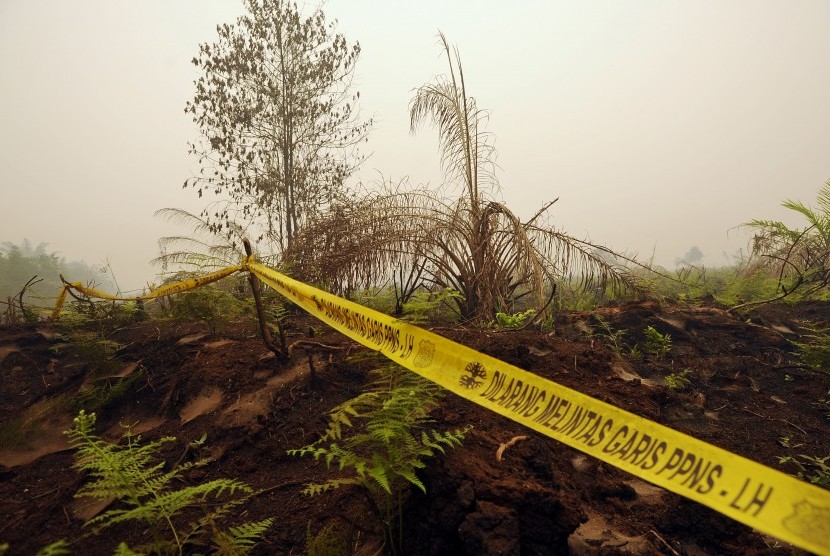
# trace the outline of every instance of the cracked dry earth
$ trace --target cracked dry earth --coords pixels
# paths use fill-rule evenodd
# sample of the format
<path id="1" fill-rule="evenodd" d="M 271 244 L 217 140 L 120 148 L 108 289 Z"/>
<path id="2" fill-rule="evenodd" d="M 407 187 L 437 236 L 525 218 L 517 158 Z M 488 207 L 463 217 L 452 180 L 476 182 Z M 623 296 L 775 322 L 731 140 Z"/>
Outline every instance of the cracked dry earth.
<path id="1" fill-rule="evenodd" d="M 276 518 L 253 554 L 305 554 L 307 532 L 329 525 L 352 532 L 351 554 L 373 554 L 382 548 L 382 535 L 364 494 L 352 486 L 309 499 L 301 493 L 304 483 L 333 475 L 323 465 L 286 455 L 286 450 L 313 442 L 324 429 L 327 410 L 362 391 L 369 368 L 350 357 L 364 349 L 330 329 L 294 351 L 290 361 L 280 365 L 257 339 L 253 323 L 226 325 L 213 334 L 200 324 L 150 321 L 131 324 L 113 332 L 110 337 L 121 344 L 111 377 L 125 377 L 140 369 L 142 374 L 124 395 L 99 412 L 98 431 L 107 439 L 118 440 L 122 423 L 136 423 L 135 430 L 148 438 L 177 436 L 163 454 L 170 465 L 187 457 L 187 444 L 206 435 L 204 454 L 211 462 L 189 473 L 190 483 L 233 476 L 262 491 L 239 510 L 245 521 Z M 558 316 L 554 332 L 439 328 L 436 332 L 561 384 L 787 473 L 797 469 L 779 464 L 777 457 L 795 453 L 781 443 L 783 438 L 800 453 L 821 457 L 830 455 L 830 379 L 799 367 L 792 345 L 808 323 L 830 324 L 830 307 L 823 303 L 761 307 L 737 318 L 715 307 L 661 304 L 647 301 Z M 428 492 L 411 489 L 403 495 L 403 548 L 410 555 L 687 554 L 797 554 L 801 551 L 599 461 L 448 393 L 432 416 L 441 428 L 473 426 L 462 446 L 430 461 L 420 475 Z M 70 427 L 72 414 L 57 409 L 15 442 L 0 438 L 0 542 L 10 543 L 10 554 L 31 554 L 55 539 L 79 539 L 83 521 L 103 509 L 79 503 L 73 496 L 85 480 L 72 466 L 72 454 L 62 432 Z M 41 325 L 0 329 L 0 426 L 8 425 L 35 404 L 77 392 L 89 377 L 91 366 L 71 350 L 52 351 L 60 331 Z M 621 331 L 628 347 L 641 342 L 647 325 L 672 336 L 672 348 L 666 358 L 634 360 L 609 348 L 596 316 Z M 139 527 L 123 526 L 72 545 L 75 554 L 110 554 L 118 540 L 140 542 L 144 533 Z M 288 342 L 307 339 L 300 331 L 319 323 L 296 314 Z M 663 378 L 689 368 L 687 389 L 670 389 Z"/>

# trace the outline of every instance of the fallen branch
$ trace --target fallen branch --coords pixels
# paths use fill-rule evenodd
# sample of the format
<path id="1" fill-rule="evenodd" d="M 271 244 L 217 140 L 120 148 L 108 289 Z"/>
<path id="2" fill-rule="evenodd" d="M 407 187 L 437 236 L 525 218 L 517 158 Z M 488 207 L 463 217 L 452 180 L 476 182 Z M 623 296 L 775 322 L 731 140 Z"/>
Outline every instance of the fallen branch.
<path id="1" fill-rule="evenodd" d="M 519 435 L 521 436 L 516 436 L 506 443 L 502 443 L 498 449 L 496 453 L 496 458 L 499 463 L 502 459 L 503 454 L 506 449 L 514 444 L 519 441 L 527 440 L 529 437 L 525 435 Z"/>
<path id="2" fill-rule="evenodd" d="M 680 553 L 676 551 L 673 547 L 654 530 L 650 530 L 649 532 L 653 534 L 658 540 L 662 542 L 665 547 L 675 556 L 680 556 Z"/>
<path id="3" fill-rule="evenodd" d="M 349 349 L 352 345 L 341 345 L 325 344 L 318 342 L 307 340 L 298 340 L 290 345 L 288 348 L 288 353 L 291 354 L 296 348 L 317 348 L 327 350 L 344 350 Z"/>

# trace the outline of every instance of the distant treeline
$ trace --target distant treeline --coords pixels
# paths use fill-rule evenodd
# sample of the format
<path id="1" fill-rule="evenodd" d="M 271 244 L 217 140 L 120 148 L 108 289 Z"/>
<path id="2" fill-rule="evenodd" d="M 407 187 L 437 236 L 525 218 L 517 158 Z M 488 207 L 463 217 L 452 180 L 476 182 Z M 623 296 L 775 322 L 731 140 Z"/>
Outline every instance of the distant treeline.
<path id="1" fill-rule="evenodd" d="M 36 276 L 39 281 L 27 291 L 24 300 L 33 305 L 50 304 L 62 286 L 60 274 L 73 281 L 81 281 L 107 291 L 114 291 L 114 284 L 104 269 L 92 267 L 83 261 L 68 261 L 54 252 L 47 251 L 48 243 L 41 243 L 34 246 L 25 238 L 19 245 L 11 242 L 0 242 L 0 300 L 5 300 L 10 296 L 16 296 L 32 277 Z"/>

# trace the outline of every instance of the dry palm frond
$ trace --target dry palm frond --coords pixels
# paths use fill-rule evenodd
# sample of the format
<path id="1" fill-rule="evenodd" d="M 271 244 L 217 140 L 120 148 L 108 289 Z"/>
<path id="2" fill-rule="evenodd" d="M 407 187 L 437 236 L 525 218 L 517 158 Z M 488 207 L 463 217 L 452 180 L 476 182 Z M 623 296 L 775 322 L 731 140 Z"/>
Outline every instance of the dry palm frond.
<path id="1" fill-rule="evenodd" d="M 344 293 L 398 280 L 397 275 L 418 270 L 426 287 L 457 289 L 463 296 L 455 300 L 463 318 L 490 318 L 495 311 L 508 309 L 518 299 L 530 295 L 534 307 L 541 307 L 553 281 L 579 277 L 586 286 L 635 290 L 634 278 L 621 263 L 638 263 L 600 246 L 574 238 L 538 223 L 539 213 L 524 223 L 503 204 L 492 202 L 480 207 L 478 221 L 465 198 L 450 202 L 427 190 L 401 192 L 388 190 L 335 210 L 306 227 L 298 237 L 289 255 L 296 264 L 295 277 L 324 284 L 338 292 Z"/>
<path id="2" fill-rule="evenodd" d="M 418 88 L 410 106 L 411 131 L 416 132 L 419 123 L 429 118 L 438 128 L 442 167 L 449 181 L 462 178 L 471 205 L 477 210 L 480 200 L 480 185 L 496 185 L 493 160 L 495 152 L 492 146 L 492 135 L 483 129 L 487 116 L 485 112 L 478 109 L 475 99 L 467 96 L 463 71 L 458 50 L 454 51 L 454 62 L 449 45 L 443 33 L 439 33 L 440 42 L 447 57 L 449 68 L 449 76 L 438 76 L 435 83 L 429 83 Z"/>
<path id="3" fill-rule="evenodd" d="M 187 227 L 192 231 L 192 235 L 183 235 L 167 236 L 160 239 L 159 244 L 162 254 L 151 262 L 158 264 L 167 271 L 171 265 L 190 267 L 202 271 L 207 269 L 228 266 L 239 263 L 240 251 L 231 243 L 223 240 L 211 231 L 209 223 L 204 219 L 185 210 L 176 208 L 166 208 L 157 210 L 155 215 L 163 217 L 169 222 Z M 234 235 L 240 240 L 244 231 L 237 226 L 230 224 Z"/>
<path id="4" fill-rule="evenodd" d="M 814 209 L 799 201 L 789 200 L 783 202 L 782 206 L 801 214 L 807 222 L 807 226 L 801 229 L 791 228 L 779 221 L 765 220 L 753 220 L 744 225 L 755 230 L 755 234 L 751 241 L 751 261 L 746 270 L 747 274 L 762 270 L 767 270 L 777 275 L 780 294 L 771 301 L 781 299 L 799 290 L 803 295 L 808 296 L 830 285 L 830 180 L 820 190 L 817 196 L 818 209 Z"/>
<path id="5" fill-rule="evenodd" d="M 496 311 L 508 309 L 520 298 L 530 296 L 535 307 L 540 309 L 555 280 L 578 278 L 585 287 L 634 289 L 634 278 L 624 264 L 642 265 L 609 249 L 574 238 L 539 222 L 553 203 L 549 203 L 524 223 L 503 204 L 491 198 L 496 185 L 491 135 L 483 129 L 487 118 L 472 96 L 468 98 L 458 50 L 452 52 L 443 33 L 439 39 L 448 60 L 450 74 L 418 88 L 410 105 L 411 128 L 414 132 L 421 121 L 431 120 L 438 129 L 442 168 L 448 181 L 462 180 L 465 194 L 456 199 L 444 199 L 438 192 L 423 189 L 409 190 L 387 184 L 381 191 L 351 202 L 341 202 L 328 213 L 310 221 L 297 238 L 289 256 L 295 263 L 301 279 L 310 279 L 342 293 L 392 282 L 396 292 L 417 288 L 410 277 L 418 275 L 425 287 L 457 290 L 462 296 L 453 298 L 463 319 L 490 319 Z"/>

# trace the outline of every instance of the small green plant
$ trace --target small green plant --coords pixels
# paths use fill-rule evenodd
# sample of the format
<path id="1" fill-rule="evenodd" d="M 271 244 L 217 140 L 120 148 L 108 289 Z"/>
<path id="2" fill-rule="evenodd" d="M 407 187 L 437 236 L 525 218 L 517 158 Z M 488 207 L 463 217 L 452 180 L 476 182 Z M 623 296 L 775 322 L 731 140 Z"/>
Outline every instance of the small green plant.
<path id="1" fill-rule="evenodd" d="M 607 338 L 607 345 L 617 353 L 621 353 L 624 347 L 622 340 L 622 338 L 626 333 L 625 329 L 618 330 L 614 330 L 608 322 L 598 314 L 594 314 L 593 317 L 598 323 L 601 335 Z"/>
<path id="2" fill-rule="evenodd" d="M 59 325 L 62 330 L 61 341 L 52 346 L 53 353 L 77 358 L 85 365 L 87 372 L 87 379 L 79 388 L 70 407 L 74 413 L 82 409 L 88 412 L 102 411 L 115 401 L 127 394 L 132 386 L 145 374 L 142 366 L 135 366 L 132 371 L 125 375 L 120 372 L 125 364 L 117 358 L 117 352 L 125 346 L 107 337 L 103 330 L 92 329 L 93 321 L 78 311 L 67 311 L 60 316 Z"/>
<path id="3" fill-rule="evenodd" d="M 298 449 L 289 450 L 287 454 L 295 456 L 311 456 L 315 459 L 351 472 L 348 476 L 306 485 L 305 495 L 317 495 L 349 484 L 364 487 L 370 495 L 376 513 L 383 526 L 387 549 L 393 553 L 399 553 L 400 528 L 402 524 L 395 525 L 394 518 L 401 515 L 400 496 L 405 486 L 413 485 L 425 493 L 426 487 L 416 474 L 417 470 L 425 467 L 424 459 L 460 445 L 468 428 L 442 432 L 426 429 L 430 411 L 436 407 L 440 394 L 440 387 L 396 365 L 391 365 L 371 372 L 376 378 L 369 390 L 331 410 L 327 430 L 317 442 Z M 346 435 L 346 429 L 351 429 L 352 434 Z"/>
<path id="4" fill-rule="evenodd" d="M 403 315 L 400 319 L 417 324 L 421 323 L 453 320 L 449 313 L 455 306 L 453 300 L 463 299 L 463 295 L 459 291 L 449 288 L 445 288 L 438 291 L 420 290 L 412 294 L 407 302 L 403 304 Z"/>
<path id="5" fill-rule="evenodd" d="M 37 552 L 37 556 L 58 556 L 67 555 L 71 553 L 69 549 L 69 543 L 65 540 L 62 539 L 52 543 L 42 548 Z M 116 552 L 116 554 L 125 554 L 123 553 Z"/>
<path id="6" fill-rule="evenodd" d="M 641 349 L 638 344 L 636 344 L 629 349 L 629 356 L 632 360 L 637 361 L 641 361 L 643 358 L 643 354 Z"/>
<path id="7" fill-rule="evenodd" d="M 231 319 L 239 316 L 249 311 L 249 299 L 247 295 L 241 299 L 237 298 L 233 293 L 216 284 L 212 284 L 187 291 L 177 295 L 172 300 L 170 313 L 173 318 L 179 320 L 193 319 L 202 321 L 208 325 L 214 334 L 218 325 Z"/>
<path id="8" fill-rule="evenodd" d="M 671 349 L 672 344 L 670 334 L 663 334 L 651 326 L 649 326 L 644 330 L 645 340 L 645 352 L 654 355 L 658 358 L 663 358 Z"/>
<path id="9" fill-rule="evenodd" d="M 349 298 L 357 303 L 387 314 L 402 314 L 403 304 L 410 298 L 396 302 L 395 293 L 391 287 L 375 287 L 353 292 Z M 396 306 L 400 306 L 400 311 L 396 313 Z"/>
<path id="10" fill-rule="evenodd" d="M 812 405 L 815 405 L 822 409 L 825 418 L 830 420 L 830 390 L 828 390 L 825 395 L 817 400 L 816 402 L 812 402 Z"/>
<path id="11" fill-rule="evenodd" d="M 219 479 L 175 490 L 171 486 L 190 469 L 200 463 L 185 463 L 165 473 L 163 460 L 158 463 L 160 447 L 176 438 L 168 437 L 142 444 L 140 436 L 133 436 L 127 426 L 124 435 L 125 445 L 121 446 L 104 441 L 93 433 L 97 415 L 81 411 L 74 420 L 75 426 L 66 433 L 72 446 L 76 449 L 76 468 L 89 474 L 91 480 L 77 492 L 75 496 L 103 499 L 115 498 L 119 505 L 89 520 L 85 525 L 95 527 L 94 534 L 120 523 L 139 522 L 148 528 L 151 540 L 142 546 L 131 549 L 125 545 L 119 546 L 116 553 L 129 554 L 133 550 L 155 554 L 183 554 L 185 547 L 205 546 L 205 537 L 209 535 L 210 544 L 221 554 L 244 554 L 253 547 L 257 539 L 273 522 L 269 519 L 222 530 L 218 524 L 236 507 L 245 501 L 252 491 L 245 483 L 232 479 Z M 194 519 L 192 509 L 201 509 L 202 515 Z"/>
<path id="12" fill-rule="evenodd" d="M 531 319 L 536 315 L 537 311 L 534 309 L 529 309 L 525 311 L 512 314 L 508 314 L 501 312 L 497 312 L 495 316 L 495 324 L 497 328 L 512 329 L 517 329 L 522 327 Z"/>
<path id="13" fill-rule="evenodd" d="M 817 372 L 830 375 L 830 329 L 813 326 L 806 327 L 808 332 L 802 337 L 807 341 L 799 342 L 793 342 L 797 349 L 800 361 L 807 367 Z"/>
<path id="14" fill-rule="evenodd" d="M 97 332 L 71 328 L 65 332 L 63 341 L 56 344 L 52 347 L 52 351 L 59 352 L 71 347 L 78 355 L 89 362 L 103 361 L 112 357 L 121 346 L 117 341 L 110 340 Z"/>
<path id="15" fill-rule="evenodd" d="M 804 445 L 802 443 L 796 444 L 792 444 L 792 439 L 788 436 L 781 436 L 777 442 L 784 447 L 792 449 L 798 448 Z"/>
<path id="16" fill-rule="evenodd" d="M 692 370 L 687 368 L 678 373 L 674 373 L 667 376 L 664 379 L 668 388 L 675 390 L 683 390 L 687 388 L 692 384 L 689 376 Z"/>
<path id="17" fill-rule="evenodd" d="M 87 412 L 93 412 L 105 410 L 115 402 L 124 397 L 144 374 L 144 368 L 139 366 L 131 373 L 123 377 L 105 377 L 81 386 L 73 400 L 73 407 L 75 411 L 83 409 Z"/>
<path id="18" fill-rule="evenodd" d="M 830 490 L 830 455 L 821 458 L 802 454 L 798 454 L 793 456 L 778 456 L 778 463 L 782 465 L 789 464 L 795 466 L 796 470 L 795 474 L 798 478 L 826 489 Z"/>
<path id="19" fill-rule="evenodd" d="M 354 552 L 354 528 L 349 525 L 331 521 L 322 527 L 319 531 L 315 532 L 312 530 L 311 523 L 308 524 L 306 535 L 306 553 L 310 556 L 351 556 Z"/>
<path id="20" fill-rule="evenodd" d="M 119 343 L 105 337 L 101 332 L 84 329 L 85 324 L 68 324 L 62 315 L 60 323 L 63 327 L 63 340 L 57 343 L 51 348 L 54 353 L 70 353 L 76 356 L 89 366 L 92 375 L 109 373 L 114 371 L 122 364 L 114 358 L 117 352 L 123 346 Z"/>

